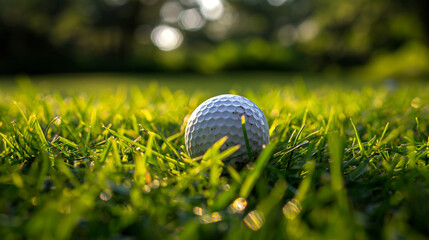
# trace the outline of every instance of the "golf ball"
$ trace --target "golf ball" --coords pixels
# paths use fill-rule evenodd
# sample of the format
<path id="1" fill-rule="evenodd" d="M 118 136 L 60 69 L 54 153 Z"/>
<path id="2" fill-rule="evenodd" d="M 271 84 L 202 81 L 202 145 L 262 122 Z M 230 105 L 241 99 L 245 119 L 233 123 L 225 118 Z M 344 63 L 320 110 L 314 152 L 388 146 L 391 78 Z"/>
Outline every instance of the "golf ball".
<path id="1" fill-rule="evenodd" d="M 253 155 L 251 156 L 256 156 L 269 141 L 269 129 L 267 121 L 263 113 L 259 107 L 247 98 L 241 96 L 229 94 L 224 94 L 208 99 L 195 109 L 188 120 L 185 132 L 185 145 L 189 155 L 193 158 L 203 155 L 212 145 L 224 136 L 228 136 L 228 138 L 222 146 L 220 150 L 222 151 L 239 144 L 240 148 L 233 154 L 225 160 L 235 165 L 242 166 L 246 164 L 249 159 L 242 127 L 242 116 L 245 116 L 245 127 L 248 139 L 249 146 Z"/>

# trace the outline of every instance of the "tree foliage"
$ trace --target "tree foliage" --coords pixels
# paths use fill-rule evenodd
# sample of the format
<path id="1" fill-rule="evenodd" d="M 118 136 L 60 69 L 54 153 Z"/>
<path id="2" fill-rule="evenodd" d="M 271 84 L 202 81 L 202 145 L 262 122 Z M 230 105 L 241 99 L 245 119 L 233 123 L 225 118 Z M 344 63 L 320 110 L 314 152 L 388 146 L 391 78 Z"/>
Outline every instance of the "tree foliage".
<path id="1" fill-rule="evenodd" d="M 320 71 L 337 72 L 342 69 L 370 64 L 364 70 L 368 72 L 384 58 L 394 59 L 404 51 L 417 62 L 427 63 L 428 56 L 429 22 L 425 15 L 429 7 L 425 0 L 404 1 L 370 0 L 239 0 L 210 1 L 222 4 L 222 14 L 215 19 L 204 14 L 204 4 L 209 0 L 96 0 L 92 1 L 48 0 L 41 2 L 29 0 L 5 1 L 0 3 L 0 59 L 0 73 L 29 72 L 87 71 L 91 70 L 114 71 L 152 71 L 169 70 L 194 71 L 210 73 L 226 70 L 241 70 L 250 69 Z M 178 30 L 183 40 L 174 51 L 162 52 L 154 44 L 153 30 L 159 25 L 167 25 Z M 199 28 L 185 29 L 178 14 L 190 9 L 199 10 L 203 22 Z M 393 76 L 417 76 L 428 73 L 419 68 L 409 70 L 410 64 L 404 68 L 388 73 Z M 408 51 L 410 45 L 419 46 L 419 52 Z M 387 74 L 377 74 L 387 78 Z"/>

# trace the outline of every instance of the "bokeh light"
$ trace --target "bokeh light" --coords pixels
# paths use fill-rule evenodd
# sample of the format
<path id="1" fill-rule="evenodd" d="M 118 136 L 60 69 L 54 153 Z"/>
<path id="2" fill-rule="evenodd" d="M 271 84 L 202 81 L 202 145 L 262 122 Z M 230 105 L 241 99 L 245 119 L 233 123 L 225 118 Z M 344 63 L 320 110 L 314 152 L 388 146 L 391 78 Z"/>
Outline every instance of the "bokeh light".
<path id="1" fill-rule="evenodd" d="M 112 190 L 110 189 L 106 189 L 106 190 L 102 192 L 99 194 L 99 198 L 104 201 L 108 201 L 112 198 L 113 194 Z"/>
<path id="2" fill-rule="evenodd" d="M 181 12 L 179 16 L 179 23 L 180 27 L 186 30 L 191 31 L 196 31 L 200 29 L 204 26 L 206 22 L 199 12 L 196 8 L 191 8 L 193 9 L 188 9 Z"/>
<path id="3" fill-rule="evenodd" d="M 223 217 L 222 216 L 219 212 L 214 212 L 211 214 L 212 222 L 218 222 L 222 221 Z"/>
<path id="4" fill-rule="evenodd" d="M 319 32 L 319 27 L 318 23 L 312 20 L 307 20 L 303 22 L 298 26 L 299 38 L 299 40 L 302 42 L 306 42 L 310 41 L 316 37 Z"/>
<path id="5" fill-rule="evenodd" d="M 200 207 L 194 207 L 193 209 L 193 213 L 198 216 L 202 216 L 203 214 L 203 209 Z"/>
<path id="6" fill-rule="evenodd" d="M 285 46 L 289 46 L 295 43 L 298 37 L 298 32 L 296 28 L 292 25 L 288 24 L 283 26 L 278 30 L 277 36 L 279 43 Z"/>
<path id="7" fill-rule="evenodd" d="M 160 15 L 163 21 L 169 23 L 174 23 L 178 21 L 179 15 L 183 9 L 183 7 L 176 1 L 168 1 L 161 7 L 160 11 Z"/>
<path id="8" fill-rule="evenodd" d="M 144 193 L 150 193 L 151 191 L 151 187 L 148 185 L 144 185 L 142 189 Z"/>
<path id="9" fill-rule="evenodd" d="M 44 5 L 30 5 L 31 0 L 24 0 L 0 6 L 0 15 L 5 24 L 0 24 L 2 61 L 0 71 L 7 73 L 18 73 L 100 71 L 158 71 L 165 70 L 213 73 L 232 70 L 301 71 L 320 71 L 332 74 L 339 74 L 353 69 L 352 73 L 373 80 L 407 77 L 421 77 L 428 72 L 429 58 L 428 35 L 429 24 L 418 6 L 401 1 L 390 2 L 385 0 L 376 3 L 370 0 L 361 0 L 358 4 L 352 1 L 327 1 L 322 4 L 316 1 L 280 0 L 246 0 L 240 1 L 218 0 L 134 0 L 60 1 L 50 10 Z M 153 50 L 170 51 L 181 47 L 172 54 L 158 54 Z M 253 45 L 258 42 L 267 47 L 258 51 Z M 42 57 L 56 64 L 43 64 Z M 118 56 L 124 60 L 123 64 L 117 64 Z M 231 53 L 224 50 L 226 43 Z M 226 52 L 229 57 L 222 57 Z"/>
<path id="10" fill-rule="evenodd" d="M 275 6 L 277 7 L 282 5 L 286 2 L 290 0 L 267 0 L 267 1 L 270 5 Z"/>
<path id="11" fill-rule="evenodd" d="M 291 199 L 293 200 L 288 201 L 282 209 L 282 211 L 285 217 L 290 220 L 293 220 L 298 216 L 302 209 L 300 202 L 296 199 Z"/>
<path id="12" fill-rule="evenodd" d="M 238 19 L 239 19 L 237 11 L 230 4 L 224 3 L 224 10 L 222 15 L 219 19 L 215 21 L 211 21 L 208 25 L 205 30 L 206 35 L 211 39 L 215 41 L 220 41 L 225 39 L 229 37 L 230 34 L 237 25 Z"/>
<path id="13" fill-rule="evenodd" d="M 416 109 L 420 108 L 422 104 L 422 100 L 418 97 L 417 97 L 413 99 L 412 98 L 411 105 L 412 107 Z"/>
<path id="14" fill-rule="evenodd" d="M 167 25 L 159 25 L 152 31 L 151 36 L 152 42 L 161 50 L 166 51 L 170 51 L 176 49 L 182 44 L 183 40 L 183 36 L 182 34 L 177 28 L 171 27 Z"/>
<path id="15" fill-rule="evenodd" d="M 265 222 L 265 218 L 263 213 L 262 212 L 258 210 L 254 210 L 247 214 L 243 221 L 244 221 L 244 224 L 253 231 L 257 231 L 258 230 L 262 227 Z"/>
<path id="16" fill-rule="evenodd" d="M 220 0 L 197 0 L 198 5 L 199 4 L 202 15 L 208 20 L 212 20 L 213 21 L 218 19 L 223 16 L 222 15 L 224 11 L 224 5 L 222 1 Z"/>
<path id="17" fill-rule="evenodd" d="M 201 222 L 205 224 L 214 223 L 222 221 L 223 217 L 222 217 L 221 213 L 217 212 L 214 212 L 210 214 L 205 214 L 200 217 Z"/>
<path id="18" fill-rule="evenodd" d="M 245 210 L 245 209 L 247 205 L 247 201 L 243 198 L 239 197 L 241 198 L 238 198 L 230 205 L 229 210 L 233 213 L 239 213 Z"/>

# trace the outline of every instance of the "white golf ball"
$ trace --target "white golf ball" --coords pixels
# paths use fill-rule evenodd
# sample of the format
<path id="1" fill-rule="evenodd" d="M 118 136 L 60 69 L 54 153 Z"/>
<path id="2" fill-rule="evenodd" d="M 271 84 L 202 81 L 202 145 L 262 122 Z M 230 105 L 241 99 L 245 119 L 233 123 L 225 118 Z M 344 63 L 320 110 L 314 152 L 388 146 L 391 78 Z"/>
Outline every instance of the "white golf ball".
<path id="1" fill-rule="evenodd" d="M 245 120 L 245 126 L 249 144 L 253 157 L 257 155 L 269 141 L 269 129 L 267 121 L 261 109 L 248 99 L 241 96 L 229 94 L 214 97 L 207 100 L 197 107 L 189 118 L 185 132 L 185 143 L 187 151 L 192 158 L 203 155 L 212 145 L 224 136 L 228 136 L 227 141 L 222 145 L 221 150 L 222 151 L 239 144 L 240 148 L 226 160 L 235 165 L 242 166 L 246 164 L 249 159 L 242 127 L 242 117 L 244 114 Z"/>

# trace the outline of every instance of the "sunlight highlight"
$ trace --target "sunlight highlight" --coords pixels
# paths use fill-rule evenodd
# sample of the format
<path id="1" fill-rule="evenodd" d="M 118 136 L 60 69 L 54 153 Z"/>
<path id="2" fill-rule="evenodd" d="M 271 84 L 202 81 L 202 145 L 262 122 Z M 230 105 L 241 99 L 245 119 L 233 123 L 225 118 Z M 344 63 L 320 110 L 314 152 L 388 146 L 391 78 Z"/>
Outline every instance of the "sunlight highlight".
<path id="1" fill-rule="evenodd" d="M 220 0 L 197 0 L 198 5 L 199 3 L 201 13 L 207 20 L 211 20 L 213 21 L 218 19 L 223 16 L 222 15 L 224 11 L 224 6 L 222 1 Z"/>
<path id="2" fill-rule="evenodd" d="M 311 41 L 313 39 L 318 35 L 320 29 L 318 23 L 312 20 L 306 20 L 298 26 L 299 38 L 300 41 L 305 42 Z"/>
<path id="3" fill-rule="evenodd" d="M 165 51 L 171 51 L 178 48 L 182 43 L 183 41 L 183 36 L 181 32 L 177 29 L 176 28 L 165 25 L 159 25 L 152 31 L 151 36 L 152 41 L 160 50 Z"/>
<path id="4" fill-rule="evenodd" d="M 179 15 L 179 23 L 180 27 L 186 30 L 191 31 L 196 31 L 200 29 L 204 26 L 206 22 L 199 12 L 196 8 L 191 8 L 193 9 L 188 9 L 184 11 L 182 11 Z"/>
<path id="5" fill-rule="evenodd" d="M 247 205 L 247 201 L 243 198 L 239 197 L 241 198 L 237 198 L 229 207 L 230 212 L 235 213 L 239 213 L 245 210 L 245 209 Z"/>

